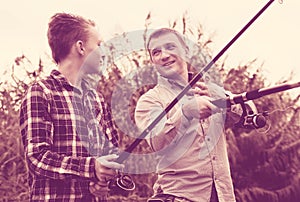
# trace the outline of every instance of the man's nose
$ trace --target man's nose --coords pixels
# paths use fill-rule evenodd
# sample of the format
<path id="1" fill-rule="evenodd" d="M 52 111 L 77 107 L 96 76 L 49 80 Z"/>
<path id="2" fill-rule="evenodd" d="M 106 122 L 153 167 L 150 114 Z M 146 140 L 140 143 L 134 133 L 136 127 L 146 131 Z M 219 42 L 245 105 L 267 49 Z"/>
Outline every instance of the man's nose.
<path id="1" fill-rule="evenodd" d="M 101 44 L 98 48 L 99 52 L 101 56 L 106 56 L 108 52 L 107 49 L 103 43 L 101 43 Z"/>
<path id="2" fill-rule="evenodd" d="M 161 51 L 161 60 L 163 61 L 167 61 L 169 59 L 170 55 L 168 51 L 163 49 Z"/>

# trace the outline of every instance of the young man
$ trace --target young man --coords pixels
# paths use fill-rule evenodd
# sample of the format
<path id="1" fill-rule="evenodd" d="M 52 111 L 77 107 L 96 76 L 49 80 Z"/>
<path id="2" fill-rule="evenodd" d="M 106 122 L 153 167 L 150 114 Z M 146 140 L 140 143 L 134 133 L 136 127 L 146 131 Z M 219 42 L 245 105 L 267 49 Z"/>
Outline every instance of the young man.
<path id="1" fill-rule="evenodd" d="M 225 136 L 223 132 L 223 128 L 224 118 L 218 109 L 211 102 L 211 94 L 219 94 L 216 96 L 225 97 L 225 91 L 213 84 L 211 88 L 202 82 L 198 82 L 188 94 L 183 97 L 155 128 L 151 132 L 147 140 L 152 149 L 160 155 L 160 160 L 157 166 L 158 178 L 154 185 L 154 196 L 148 201 L 185 201 L 204 202 L 209 201 L 213 202 L 217 201 L 228 202 L 235 201 L 233 186 L 231 178 L 226 146 Z M 135 113 L 136 122 L 139 128 L 143 129 L 147 127 L 168 105 L 182 90 L 188 83 L 189 50 L 180 34 L 174 30 L 163 28 L 156 31 L 150 35 L 147 46 L 152 62 L 159 73 L 157 85 L 146 93 L 142 95 L 138 102 Z"/>
<path id="2" fill-rule="evenodd" d="M 105 201 L 108 190 L 107 181 L 115 175 L 115 169 L 120 169 L 124 166 L 113 161 L 118 157 L 114 153 L 118 144 L 117 133 L 113 125 L 109 111 L 101 95 L 91 88 L 85 78 L 85 75 L 101 73 L 102 54 L 100 50 L 101 39 L 96 28 L 95 23 L 82 17 L 64 13 L 57 13 L 50 19 L 48 31 L 48 41 L 52 51 L 53 58 L 57 64 L 58 70 L 53 70 L 48 77 L 35 83 L 28 90 L 20 107 L 20 127 L 25 151 L 25 155 L 29 170 L 30 201 Z"/>

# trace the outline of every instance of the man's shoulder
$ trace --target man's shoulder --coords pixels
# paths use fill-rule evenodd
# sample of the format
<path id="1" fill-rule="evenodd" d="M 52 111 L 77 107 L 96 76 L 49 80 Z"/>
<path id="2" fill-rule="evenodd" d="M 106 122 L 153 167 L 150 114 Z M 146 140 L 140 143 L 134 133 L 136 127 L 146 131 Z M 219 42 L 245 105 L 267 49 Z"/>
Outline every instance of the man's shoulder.
<path id="1" fill-rule="evenodd" d="M 52 91 L 57 89 L 57 83 L 54 78 L 50 75 L 47 75 L 42 77 L 33 83 L 32 84 L 29 88 L 28 90 L 31 91 L 41 91 L 47 94 L 51 92 Z"/>
<path id="2" fill-rule="evenodd" d="M 151 97 L 158 97 L 160 93 L 159 87 L 160 86 L 156 85 L 155 86 L 147 91 L 143 94 L 142 94 L 140 98 Z"/>
<path id="3" fill-rule="evenodd" d="M 164 101 L 163 97 L 164 97 L 166 92 L 158 85 L 155 86 L 142 95 L 140 97 L 138 101 L 139 104 L 144 103 L 155 103 L 161 105 L 165 102 Z"/>
<path id="4" fill-rule="evenodd" d="M 46 77 L 41 78 L 39 82 L 42 83 L 49 88 L 54 87 L 52 86 L 57 86 L 58 84 L 58 79 L 57 79 L 55 74 L 53 73 L 58 72 L 53 70 L 50 75 L 44 76 Z"/>

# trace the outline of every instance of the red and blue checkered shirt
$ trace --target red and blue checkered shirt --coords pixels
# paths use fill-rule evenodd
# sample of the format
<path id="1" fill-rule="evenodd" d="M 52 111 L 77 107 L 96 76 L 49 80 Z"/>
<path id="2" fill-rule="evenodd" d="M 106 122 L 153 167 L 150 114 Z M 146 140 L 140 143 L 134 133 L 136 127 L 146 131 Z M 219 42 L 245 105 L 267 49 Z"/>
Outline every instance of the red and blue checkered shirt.
<path id="1" fill-rule="evenodd" d="M 86 86 L 84 81 L 81 90 L 71 85 L 59 71 L 53 70 L 50 76 L 36 83 L 29 88 L 22 102 L 20 110 L 20 127 L 25 151 L 25 155 L 29 170 L 30 197 L 31 201 L 94 201 L 95 199 L 89 191 L 89 182 L 97 179 L 94 171 L 96 157 L 116 152 L 118 144 L 117 132 L 112 121 L 112 117 L 102 96 Z"/>

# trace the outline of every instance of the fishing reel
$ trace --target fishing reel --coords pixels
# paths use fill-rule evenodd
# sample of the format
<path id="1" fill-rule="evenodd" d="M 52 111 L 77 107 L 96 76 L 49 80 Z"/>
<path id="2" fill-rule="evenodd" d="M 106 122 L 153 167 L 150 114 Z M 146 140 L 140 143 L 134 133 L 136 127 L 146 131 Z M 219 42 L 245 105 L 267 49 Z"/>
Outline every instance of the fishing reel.
<path id="1" fill-rule="evenodd" d="M 134 182 L 132 178 L 128 175 L 123 174 L 119 173 L 118 174 L 115 178 L 109 180 L 108 185 L 109 190 L 110 188 L 110 193 L 113 195 L 117 195 L 128 196 L 130 191 L 133 191 L 135 188 L 136 187 Z"/>
<path id="2" fill-rule="evenodd" d="M 265 127 L 267 122 L 267 118 L 266 117 L 270 114 L 266 111 L 265 111 L 261 113 L 255 113 L 250 109 L 251 110 L 247 110 L 247 109 L 244 102 L 242 102 L 238 104 L 240 104 L 242 108 L 242 114 L 239 121 L 238 122 L 234 124 L 234 126 L 240 128 L 253 129 L 257 129 Z"/>
<path id="3" fill-rule="evenodd" d="M 251 111 L 244 117 L 243 118 L 243 122 L 242 127 L 245 128 L 255 128 L 257 129 L 265 127 L 265 126 L 267 122 L 266 116 L 268 116 L 268 112 L 265 112 L 254 114 L 253 111 Z"/>

